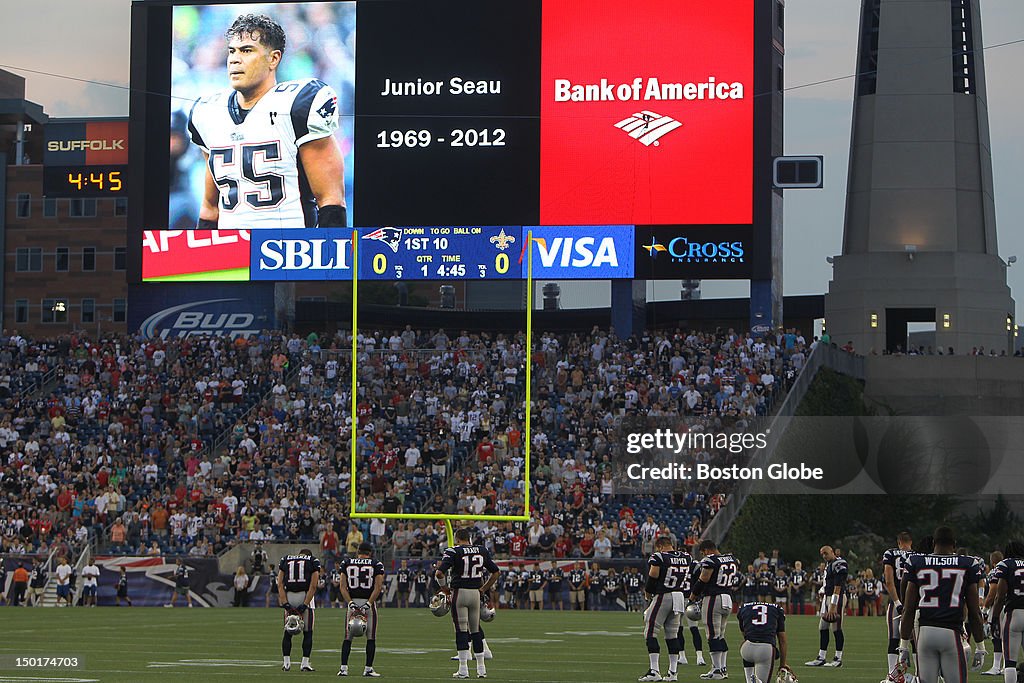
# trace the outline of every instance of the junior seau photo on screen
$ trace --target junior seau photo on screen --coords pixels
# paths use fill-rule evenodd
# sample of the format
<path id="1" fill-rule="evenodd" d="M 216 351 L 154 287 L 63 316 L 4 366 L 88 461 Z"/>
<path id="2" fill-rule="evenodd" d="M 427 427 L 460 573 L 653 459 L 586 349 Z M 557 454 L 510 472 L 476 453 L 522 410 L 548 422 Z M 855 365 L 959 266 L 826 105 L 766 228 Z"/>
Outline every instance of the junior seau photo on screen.
<path id="1" fill-rule="evenodd" d="M 280 22 L 269 14 L 245 13 L 219 23 L 227 28 L 219 38 L 221 62 L 218 82 L 207 88 L 199 77 L 190 87 L 205 87 L 187 111 L 172 115 L 170 226 L 206 229 L 249 229 L 326 227 L 345 227 L 348 223 L 346 188 L 351 186 L 350 134 L 339 134 L 342 107 L 337 89 L 313 75 L 322 62 L 327 73 L 342 72 L 345 95 L 351 103 L 352 55 L 349 43 L 354 44 L 354 11 L 350 22 L 337 21 L 350 3 L 337 3 L 342 9 L 319 9 L 312 5 L 302 6 L 301 14 L 287 6 L 266 6 L 286 17 Z M 192 25 L 203 31 L 215 23 L 217 8 L 204 7 Z M 192 52 L 199 65 L 191 70 L 201 74 L 214 48 L 208 43 Z M 286 26 L 294 27 L 293 33 L 300 42 L 293 56 Z M 202 151 L 189 164 L 189 147 Z M 353 28 L 346 39 L 340 24 L 348 23 Z M 287 81 L 281 77 L 300 73 L 309 75 Z M 285 66 L 291 59 L 299 64 L 289 72 Z M 226 74 L 228 88 L 221 87 Z M 189 26 L 184 18 L 176 23 Z M 320 40 L 326 45 L 321 55 Z"/>

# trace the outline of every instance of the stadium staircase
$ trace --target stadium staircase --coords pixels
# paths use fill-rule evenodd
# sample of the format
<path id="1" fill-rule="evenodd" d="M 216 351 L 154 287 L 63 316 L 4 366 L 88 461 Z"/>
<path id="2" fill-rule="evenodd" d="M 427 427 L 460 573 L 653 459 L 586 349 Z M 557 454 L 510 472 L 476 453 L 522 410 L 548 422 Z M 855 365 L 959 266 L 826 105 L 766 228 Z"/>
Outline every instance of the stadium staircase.
<path id="1" fill-rule="evenodd" d="M 57 580 L 56 571 L 58 560 L 55 549 L 50 554 L 44 566 L 48 579 L 39 606 L 46 607 L 57 607 Z M 92 548 L 90 544 L 86 544 L 74 564 L 76 580 L 74 593 L 72 597 L 72 605 L 77 604 L 82 590 L 81 571 L 86 565 L 92 555 Z"/>
<path id="2" fill-rule="evenodd" d="M 772 462 L 774 452 L 786 432 L 788 418 L 792 418 L 820 369 L 827 367 L 839 373 L 862 381 L 866 379 L 865 359 L 835 348 L 819 344 L 809 356 L 800 372 L 794 380 L 787 395 L 770 420 L 766 434 L 766 446 L 755 450 L 750 456 L 749 467 L 765 467 Z M 750 494 L 754 484 L 743 480 L 729 497 L 726 503 L 704 528 L 701 538 L 711 538 L 717 540 L 724 538 Z"/>

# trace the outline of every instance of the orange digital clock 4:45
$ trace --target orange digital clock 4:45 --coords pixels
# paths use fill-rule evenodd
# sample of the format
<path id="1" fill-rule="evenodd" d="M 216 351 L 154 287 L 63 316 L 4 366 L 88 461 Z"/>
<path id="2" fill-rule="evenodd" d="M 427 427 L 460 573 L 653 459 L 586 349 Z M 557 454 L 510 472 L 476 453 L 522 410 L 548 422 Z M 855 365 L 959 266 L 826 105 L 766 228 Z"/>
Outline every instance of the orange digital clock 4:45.
<path id="1" fill-rule="evenodd" d="M 73 166 L 48 167 L 44 168 L 44 194 L 48 197 L 89 197 L 122 196 L 127 194 L 127 165 L 97 166 Z"/>

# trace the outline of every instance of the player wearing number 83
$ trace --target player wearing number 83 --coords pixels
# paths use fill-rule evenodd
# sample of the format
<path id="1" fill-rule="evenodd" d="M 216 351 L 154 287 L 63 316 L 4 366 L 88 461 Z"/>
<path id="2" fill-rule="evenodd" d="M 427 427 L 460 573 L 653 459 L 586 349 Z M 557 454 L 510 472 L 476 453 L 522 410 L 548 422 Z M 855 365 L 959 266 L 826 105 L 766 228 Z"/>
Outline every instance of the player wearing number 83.
<path id="1" fill-rule="evenodd" d="M 353 639 L 357 634 L 353 632 L 352 625 L 362 623 L 362 628 L 367 639 L 366 648 L 366 662 L 362 676 L 371 677 L 380 677 L 373 667 L 376 645 L 376 639 L 378 616 L 376 602 L 383 589 L 385 571 L 382 563 L 371 557 L 373 549 L 369 543 L 363 542 L 358 547 L 357 557 L 342 559 L 338 569 L 340 576 L 339 588 L 342 596 L 347 605 L 345 636 L 342 647 L 341 664 L 338 676 L 348 676 L 348 665 Z"/>
<path id="2" fill-rule="evenodd" d="M 933 553 L 911 554 L 907 564 L 907 585 L 904 597 L 904 612 L 900 627 L 901 642 L 898 651 L 900 671 L 905 670 L 909 663 L 911 638 L 914 632 L 915 616 L 919 622 L 917 637 L 917 678 L 922 683 L 937 683 L 940 675 L 946 683 L 968 683 L 968 666 L 961 638 L 965 607 L 973 635 L 978 643 L 970 668 L 980 670 L 986 656 L 983 618 L 980 612 L 978 586 L 984 574 L 976 558 L 955 554 L 956 543 L 952 529 L 940 526 L 933 534 Z"/>
<path id="3" fill-rule="evenodd" d="M 478 678 L 486 678 L 486 671 L 483 636 L 480 626 L 481 601 L 490 602 L 489 592 L 498 580 L 500 570 L 485 547 L 472 544 L 470 528 L 459 528 L 455 534 L 456 545 L 445 550 L 435 575 L 442 592 L 448 595 L 455 629 L 456 648 L 458 652 L 459 670 L 452 677 L 463 679 L 468 677 L 468 666 L 471 640 L 476 661 Z M 450 586 L 448 580 L 449 571 L 451 577 Z"/>
<path id="4" fill-rule="evenodd" d="M 661 536 L 656 539 L 653 553 L 647 563 L 648 570 L 644 592 L 649 603 L 644 613 L 644 632 L 650 663 L 648 672 L 640 677 L 638 681 L 676 681 L 678 664 L 682 648 L 679 636 L 681 615 L 685 608 L 685 596 L 683 592 L 687 584 L 694 560 L 687 552 L 675 550 L 671 537 Z M 660 673 L 660 647 L 657 637 L 658 627 L 663 628 L 669 659 L 667 676 L 663 678 Z"/>
<path id="5" fill-rule="evenodd" d="M 199 98 L 192 107 L 187 128 L 192 142 L 201 148 L 207 163 L 205 187 L 197 229 L 250 229 L 322 227 L 343 227 L 347 225 L 342 155 L 333 134 L 338 128 L 338 99 L 333 89 L 315 78 L 277 83 L 276 72 L 284 55 L 286 39 L 282 27 L 264 14 L 240 16 L 227 31 L 227 67 L 230 89 Z"/>

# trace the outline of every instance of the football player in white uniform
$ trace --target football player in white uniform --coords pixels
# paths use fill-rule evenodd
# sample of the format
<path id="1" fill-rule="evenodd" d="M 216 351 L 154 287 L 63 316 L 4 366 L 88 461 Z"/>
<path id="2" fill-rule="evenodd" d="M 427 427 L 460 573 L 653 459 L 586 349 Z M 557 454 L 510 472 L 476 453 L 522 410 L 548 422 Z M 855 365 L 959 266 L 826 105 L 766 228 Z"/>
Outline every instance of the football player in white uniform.
<path id="1" fill-rule="evenodd" d="M 342 155 L 333 133 L 338 129 L 338 98 L 333 88 L 314 78 L 277 83 L 276 72 L 284 55 L 286 39 L 282 27 L 265 15 L 246 14 L 236 19 L 227 32 L 227 70 L 231 88 L 198 99 L 193 105 L 187 126 L 191 141 L 202 149 L 207 165 L 204 194 L 199 213 L 198 229 L 250 229 L 347 226 Z"/>

